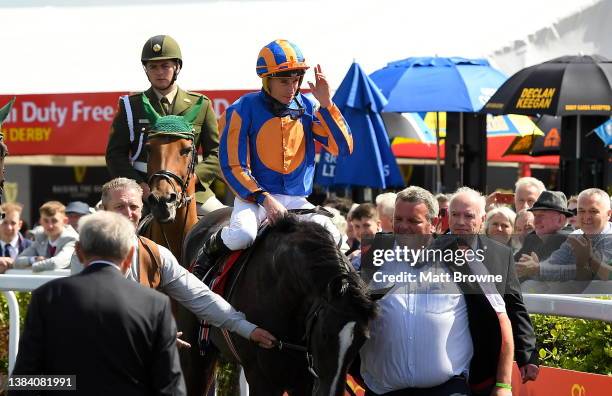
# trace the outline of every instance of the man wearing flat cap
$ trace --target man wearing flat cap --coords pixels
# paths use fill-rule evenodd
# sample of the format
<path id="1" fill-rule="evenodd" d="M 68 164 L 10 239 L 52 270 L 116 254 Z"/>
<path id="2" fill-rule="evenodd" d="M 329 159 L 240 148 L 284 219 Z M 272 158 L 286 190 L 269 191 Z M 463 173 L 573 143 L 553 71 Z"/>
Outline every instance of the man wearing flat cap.
<path id="1" fill-rule="evenodd" d="M 78 222 L 81 217 L 85 215 L 91 214 L 93 212 L 87 203 L 80 201 L 74 201 L 69 203 L 66 207 L 65 212 L 68 219 L 68 223 L 76 230 L 78 229 Z"/>
<path id="2" fill-rule="evenodd" d="M 567 200 L 565 194 L 560 191 L 543 191 L 532 207 L 527 210 L 534 213 L 534 224 L 535 230 L 528 234 L 522 247 L 515 255 L 517 273 L 520 278 L 526 278 L 532 276 L 537 276 L 537 269 L 535 265 L 539 261 L 547 259 L 554 251 L 558 250 L 571 231 L 567 226 L 568 218 L 574 215 L 567 208 Z"/>

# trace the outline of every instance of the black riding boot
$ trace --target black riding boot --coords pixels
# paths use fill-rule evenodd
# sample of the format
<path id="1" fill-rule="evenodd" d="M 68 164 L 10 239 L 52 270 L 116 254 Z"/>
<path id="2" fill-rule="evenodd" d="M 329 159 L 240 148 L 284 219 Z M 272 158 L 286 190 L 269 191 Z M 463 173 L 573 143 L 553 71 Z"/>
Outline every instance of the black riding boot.
<path id="1" fill-rule="evenodd" d="M 203 245 L 201 254 L 198 257 L 193 269 L 193 273 L 198 279 L 203 280 L 204 277 L 215 264 L 221 256 L 227 254 L 231 251 L 224 243 L 221 237 L 221 233 L 222 229 L 218 229 Z"/>

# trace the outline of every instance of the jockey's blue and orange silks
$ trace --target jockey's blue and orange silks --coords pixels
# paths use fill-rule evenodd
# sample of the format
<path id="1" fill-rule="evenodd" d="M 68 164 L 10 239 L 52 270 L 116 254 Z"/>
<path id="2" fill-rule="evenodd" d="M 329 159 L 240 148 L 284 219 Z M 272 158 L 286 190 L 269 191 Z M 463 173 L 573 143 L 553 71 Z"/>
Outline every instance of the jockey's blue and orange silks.
<path id="1" fill-rule="evenodd" d="M 314 174 L 315 156 L 315 140 L 320 142 L 331 154 L 341 156 L 349 155 L 354 147 L 350 129 L 339 109 L 333 104 L 328 108 L 321 108 L 315 111 L 314 103 L 299 92 L 295 99 L 304 112 L 295 119 L 291 117 L 294 113 L 281 117 L 275 116 L 269 104 L 267 94 L 262 91 L 245 95 L 227 109 L 219 121 L 220 141 L 219 159 L 222 172 L 227 183 L 236 195 L 241 199 L 262 204 L 266 193 L 305 197 L 311 194 Z"/>

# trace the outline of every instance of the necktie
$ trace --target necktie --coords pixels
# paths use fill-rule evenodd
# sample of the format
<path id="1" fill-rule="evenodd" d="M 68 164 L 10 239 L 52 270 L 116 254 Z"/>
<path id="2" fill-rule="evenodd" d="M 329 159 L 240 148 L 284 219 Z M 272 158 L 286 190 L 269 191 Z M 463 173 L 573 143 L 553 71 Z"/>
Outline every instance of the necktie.
<path id="1" fill-rule="evenodd" d="M 48 246 L 48 257 L 52 257 L 54 256 L 56 251 L 56 247 L 50 244 Z"/>
<path id="2" fill-rule="evenodd" d="M 5 243 L 3 255 L 5 257 L 11 257 L 11 252 L 10 247 L 11 245 L 7 243 L 6 245 Z"/>
<path id="3" fill-rule="evenodd" d="M 163 97 L 160 99 L 160 103 L 165 114 L 165 115 L 169 115 L 171 114 L 170 107 L 170 103 L 167 97 Z"/>

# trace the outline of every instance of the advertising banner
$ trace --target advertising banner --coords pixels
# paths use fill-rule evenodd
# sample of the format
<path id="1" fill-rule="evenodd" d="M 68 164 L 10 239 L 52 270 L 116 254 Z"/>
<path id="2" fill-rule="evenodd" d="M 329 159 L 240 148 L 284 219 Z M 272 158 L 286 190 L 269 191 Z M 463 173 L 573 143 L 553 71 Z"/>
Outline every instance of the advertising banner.
<path id="1" fill-rule="evenodd" d="M 105 92 L 100 93 L 37 94 L 27 95 L 16 95 L 16 100 L 9 116 L 2 125 L 2 132 L 11 156 L 28 155 L 104 155 L 111 124 L 118 105 L 119 97 L 128 92 Z M 204 94 L 212 100 L 214 109 L 218 117 L 231 104 L 249 90 L 226 90 L 224 91 L 196 91 Z M 13 95 L 0 95 L 0 105 L 9 101 Z"/>

